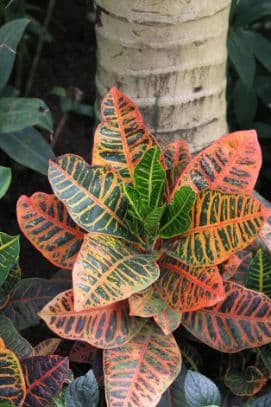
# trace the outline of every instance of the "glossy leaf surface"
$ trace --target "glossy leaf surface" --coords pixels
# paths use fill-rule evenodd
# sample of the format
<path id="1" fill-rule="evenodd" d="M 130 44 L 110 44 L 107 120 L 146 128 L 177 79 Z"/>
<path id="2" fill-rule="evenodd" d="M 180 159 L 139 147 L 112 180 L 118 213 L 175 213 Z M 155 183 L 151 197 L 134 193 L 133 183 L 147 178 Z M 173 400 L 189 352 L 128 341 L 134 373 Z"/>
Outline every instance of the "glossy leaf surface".
<path id="1" fill-rule="evenodd" d="M 235 369 L 231 369 L 226 373 L 224 381 L 226 386 L 231 390 L 233 394 L 241 396 L 252 396 L 258 393 L 266 384 L 268 379 L 261 370 L 254 366 L 248 366 L 244 372 Z"/>
<path id="2" fill-rule="evenodd" d="M 192 215 L 191 229 L 180 237 L 176 250 L 171 254 L 186 264 L 195 266 L 219 264 L 226 260 L 231 254 L 248 246 L 256 238 L 264 223 L 265 217 L 260 202 L 251 197 L 246 195 L 230 194 L 225 194 L 215 191 L 204 191 L 198 194 L 195 204 L 192 210 Z"/>
<path id="3" fill-rule="evenodd" d="M 212 307 L 203 309 L 193 312 L 183 314 L 183 325 L 197 338 L 211 347 L 225 353 L 237 352 L 248 348 L 252 348 L 263 345 L 270 342 L 271 334 L 271 300 L 264 295 L 248 289 L 236 283 L 228 281 L 224 283 L 226 296 L 225 300 Z"/>
<path id="4" fill-rule="evenodd" d="M 160 399 L 163 393 L 175 379 L 179 373 L 181 368 L 181 354 L 173 336 L 171 335 L 165 336 L 161 330 L 152 323 L 148 323 L 134 338 L 125 345 L 121 347 L 104 351 L 104 358 L 105 388 L 107 403 L 110 407 L 143 407 L 141 406 L 155 407 Z"/>
<path id="5" fill-rule="evenodd" d="M 0 231 L 0 287 L 4 283 L 7 277 L 9 272 L 14 265 L 18 261 L 20 247 L 19 244 L 19 236 L 10 236 Z"/>
<path id="6" fill-rule="evenodd" d="M 256 255 L 251 262 L 249 266 L 248 272 L 248 276 L 246 286 L 251 289 L 261 292 L 265 294 L 269 297 L 271 297 L 271 256 L 266 253 L 261 249 L 259 249 Z"/>
<path id="7" fill-rule="evenodd" d="M 21 271 L 20 267 L 18 263 L 16 263 L 10 270 L 6 279 L 2 286 L 0 288 L 0 309 L 3 309 L 7 304 L 9 300 L 13 290 L 17 283 L 20 281 L 21 277 Z"/>
<path id="8" fill-rule="evenodd" d="M 159 267 L 155 261 L 157 254 L 142 254 L 137 251 L 130 245 L 123 240 L 99 234 L 88 234 L 85 238 L 80 252 L 75 263 L 73 271 L 73 285 L 75 305 L 75 310 L 79 311 L 98 306 L 104 306 L 127 298 L 134 293 L 143 290 L 153 283 L 159 276 Z"/>
<path id="9" fill-rule="evenodd" d="M 71 217 L 80 227 L 89 232 L 98 232 L 108 234 L 117 237 L 129 238 L 133 240 L 123 220 L 125 216 L 127 208 L 127 202 L 122 192 L 121 181 L 117 173 L 110 169 L 99 166 L 91 167 L 81 158 L 72 154 L 68 154 L 58 158 L 55 162 L 51 161 L 49 167 L 49 179 L 56 195 L 66 206 Z"/>
<path id="10" fill-rule="evenodd" d="M 29 197 L 24 195 L 20 197 L 17 203 L 17 218 L 21 230 L 30 242 L 52 263 L 56 266 L 61 268 L 72 269 L 75 260 L 83 240 L 83 232 L 73 221 L 70 217 L 64 205 L 53 195 L 49 195 L 44 193 L 38 192 Z"/>
<path id="11" fill-rule="evenodd" d="M 211 306 L 222 300 L 225 296 L 222 278 L 218 270 L 217 266 L 207 267 L 189 267 L 172 258 L 164 256 L 159 263 L 161 274 L 158 288 L 161 296 L 169 307 L 180 312 L 194 311 L 201 308 Z"/>
<path id="12" fill-rule="evenodd" d="M 192 158 L 191 153 L 187 144 L 184 140 L 178 140 L 180 141 L 173 142 L 165 146 L 162 151 L 162 158 L 164 165 L 164 167 L 167 171 L 167 194 L 169 195 L 178 179 L 188 165 Z"/>
<path id="13" fill-rule="evenodd" d="M 133 175 L 134 169 L 143 156 L 145 152 L 156 144 L 152 136 L 149 131 L 142 122 L 142 118 L 135 104 L 125 95 L 114 87 L 113 87 L 104 98 L 101 107 L 102 118 L 103 122 L 97 128 L 95 133 L 93 154 L 92 159 L 92 165 L 110 166 L 117 169 L 123 179 L 128 182 L 134 180 Z"/>
<path id="14" fill-rule="evenodd" d="M 25 396 L 25 384 L 22 370 L 19 361 L 14 353 L 8 349 L 6 347 L 2 339 L 0 337 L 0 378 L 1 376 L 0 385 L 0 405 L 5 403 L 21 407 L 23 403 Z"/>
<path id="15" fill-rule="evenodd" d="M 30 278 L 21 280 L 16 286 L 11 296 L 8 304 L 4 311 L 6 315 L 11 319 L 18 330 L 22 330 L 38 324 L 40 320 L 37 314 L 41 309 L 59 293 L 70 288 L 70 284 L 69 281 L 60 283 L 55 283 L 52 279 L 52 281 L 40 278 Z"/>
<path id="16" fill-rule="evenodd" d="M 195 201 L 196 195 L 194 191 L 189 187 L 183 187 L 175 192 L 173 199 L 166 208 L 164 215 L 162 219 L 162 224 L 159 233 L 160 237 L 167 239 L 177 236 L 185 232 L 189 229 L 191 222 L 191 218 L 190 213 Z"/>
<path id="17" fill-rule="evenodd" d="M 158 147 L 147 150 L 141 161 L 136 167 L 134 172 L 135 184 L 135 188 L 138 192 L 140 197 L 140 201 L 148 208 L 153 209 L 159 207 L 164 193 L 165 183 L 165 171 L 159 159 L 161 151 Z"/>
<path id="18" fill-rule="evenodd" d="M 225 135 L 198 154 L 190 163 L 177 182 L 174 191 L 175 191 L 182 185 L 187 183 L 197 191 L 205 189 L 216 190 L 227 193 L 237 193 L 250 194 L 254 188 L 262 162 L 262 156 L 260 147 L 257 138 L 257 133 L 253 130 L 249 131 L 241 131 Z"/>
<path id="19" fill-rule="evenodd" d="M 25 379 L 26 387 L 26 397 L 24 403 L 24 407 L 43 407 L 51 404 L 61 390 L 68 373 L 69 367 L 69 363 L 68 358 L 65 358 L 55 355 L 49 356 L 36 356 L 22 360 L 22 368 Z"/>
<path id="20" fill-rule="evenodd" d="M 185 397 L 188 403 L 189 407 L 210 406 L 214 405 L 219 407 L 221 404 L 221 396 L 219 390 L 215 384 L 215 383 L 205 376 L 199 373 L 188 370 L 185 379 L 184 385 Z"/>
<path id="21" fill-rule="evenodd" d="M 127 302 L 123 302 L 111 305 L 107 307 L 97 309 L 90 309 L 78 312 L 74 311 L 73 294 L 72 289 L 60 294 L 49 303 L 45 307 L 39 314 L 53 332 L 62 337 L 68 339 L 84 341 L 96 347 L 103 348 L 111 348 L 119 346 L 130 340 L 133 336 L 137 334 L 144 325 L 146 321 L 142 319 L 138 318 L 129 317 L 129 311 Z"/>

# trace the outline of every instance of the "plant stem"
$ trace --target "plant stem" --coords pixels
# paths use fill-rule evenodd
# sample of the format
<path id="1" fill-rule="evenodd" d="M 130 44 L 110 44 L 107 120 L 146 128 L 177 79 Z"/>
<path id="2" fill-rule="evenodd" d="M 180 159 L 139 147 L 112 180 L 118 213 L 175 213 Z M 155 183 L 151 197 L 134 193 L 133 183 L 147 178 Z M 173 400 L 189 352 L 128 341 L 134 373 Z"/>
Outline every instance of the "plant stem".
<path id="1" fill-rule="evenodd" d="M 44 37 L 49 25 L 52 15 L 55 3 L 55 0 L 50 0 L 47 10 L 43 27 L 43 31 L 40 36 L 39 39 L 35 55 L 33 61 L 28 81 L 26 87 L 25 94 L 26 98 L 30 93 L 32 88 L 35 75 L 40 58 L 44 42 Z"/>
<path id="2" fill-rule="evenodd" d="M 53 138 L 50 144 L 51 144 L 51 147 L 54 148 L 60 136 L 67 121 L 68 117 L 68 112 L 64 112 L 61 118 L 61 119 L 58 124 L 55 132 L 54 133 Z"/>

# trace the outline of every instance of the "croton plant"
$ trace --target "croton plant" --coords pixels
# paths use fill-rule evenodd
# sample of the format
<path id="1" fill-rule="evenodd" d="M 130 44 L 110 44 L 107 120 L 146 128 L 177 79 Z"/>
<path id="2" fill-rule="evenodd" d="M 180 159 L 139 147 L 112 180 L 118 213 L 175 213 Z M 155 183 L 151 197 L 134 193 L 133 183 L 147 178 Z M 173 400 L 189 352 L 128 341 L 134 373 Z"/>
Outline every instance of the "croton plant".
<path id="1" fill-rule="evenodd" d="M 106 400 L 109 407 L 150 407 L 158 405 L 163 393 L 169 390 L 182 369 L 182 340 L 173 333 L 181 324 L 197 340 L 221 352 L 233 353 L 271 343 L 271 326 L 270 273 L 270 261 L 263 262 L 263 248 L 258 252 L 251 269 L 250 280 L 243 279 L 240 267 L 247 257 L 251 246 L 269 244 L 270 225 L 267 221 L 270 211 L 253 194 L 262 159 L 255 130 L 227 134 L 193 157 L 184 141 L 175 141 L 162 149 L 144 124 L 135 103 L 115 88 L 111 88 L 101 104 L 102 122 L 96 130 L 91 164 L 72 154 L 64 155 L 49 163 L 49 178 L 54 194 L 36 193 L 30 197 L 21 196 L 17 206 L 18 222 L 23 233 L 42 254 L 58 268 L 70 270 L 72 274 L 72 288 L 59 294 L 42 309 L 39 315 L 53 332 L 63 338 L 82 341 L 103 350 L 103 363 Z M 234 387 L 239 380 L 232 364 L 227 371 L 228 387 Z M 258 373 L 250 367 L 247 382 L 251 384 L 251 375 Z"/>

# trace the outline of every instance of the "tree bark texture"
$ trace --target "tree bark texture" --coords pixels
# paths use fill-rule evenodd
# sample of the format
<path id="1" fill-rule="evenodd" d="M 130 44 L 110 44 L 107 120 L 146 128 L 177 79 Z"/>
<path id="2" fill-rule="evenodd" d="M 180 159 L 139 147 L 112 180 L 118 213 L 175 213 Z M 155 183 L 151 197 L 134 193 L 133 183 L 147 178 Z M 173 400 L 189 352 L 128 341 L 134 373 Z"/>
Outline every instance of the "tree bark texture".
<path id="1" fill-rule="evenodd" d="M 116 86 L 134 99 L 141 111 L 145 121 L 162 145 L 182 137 L 188 141 L 193 151 L 198 151 L 227 131 L 225 90 L 226 86 L 226 64 L 227 56 L 226 43 L 229 12 L 231 0 L 95 0 L 96 8 L 97 65 L 96 84 L 98 97 L 103 96 L 112 85 Z"/>

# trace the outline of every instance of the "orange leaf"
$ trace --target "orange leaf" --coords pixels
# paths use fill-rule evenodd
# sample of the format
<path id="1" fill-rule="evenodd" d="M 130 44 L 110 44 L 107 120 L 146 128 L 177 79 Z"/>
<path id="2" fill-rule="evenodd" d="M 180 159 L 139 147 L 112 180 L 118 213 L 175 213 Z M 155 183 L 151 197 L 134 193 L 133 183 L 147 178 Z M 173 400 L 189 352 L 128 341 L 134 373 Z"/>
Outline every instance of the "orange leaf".
<path id="1" fill-rule="evenodd" d="M 97 127 L 95 134 L 92 161 L 92 165 L 110 166 L 118 170 L 123 179 L 128 182 L 133 181 L 134 175 L 133 176 L 134 169 L 144 155 L 145 151 L 155 146 L 156 143 L 150 132 L 142 122 L 141 116 L 134 102 L 117 89 L 113 87 L 104 98 L 101 107 L 102 117 L 104 122 Z"/>
<path id="2" fill-rule="evenodd" d="M 204 308 L 195 312 L 183 313 L 183 325 L 197 338 L 211 347 L 223 352 L 229 353 L 238 352 L 244 349 L 257 347 L 271 342 L 271 301 L 267 296 L 248 289 L 236 283 L 227 280 L 224 284 L 226 295 L 225 300 L 212 307 L 208 308 Z"/>
<path id="3" fill-rule="evenodd" d="M 129 309 L 126 301 L 112 304 L 113 305 L 78 312 L 74 311 L 73 293 L 71 289 L 58 295 L 48 304 L 44 308 L 39 315 L 46 323 L 50 329 L 58 335 L 66 339 L 85 341 L 91 345 L 100 348 L 111 348 L 119 346 L 127 342 L 142 329 L 146 321 L 144 319 L 133 317 L 129 317 Z"/>
<path id="4" fill-rule="evenodd" d="M 196 192 L 205 189 L 210 189 L 228 193 L 236 193 L 251 194 L 254 188 L 262 162 L 262 155 L 256 132 L 253 130 L 249 131 L 241 131 L 225 135 L 198 154 L 190 163 L 177 182 L 172 195 L 184 184 L 189 184 Z"/>
<path id="5" fill-rule="evenodd" d="M 104 364 L 105 390 L 108 407 L 155 407 L 159 401 L 162 395 L 178 375 L 181 369 L 181 354 L 173 335 L 166 335 L 154 324 L 149 322 L 133 339 L 123 346 L 117 348 L 104 351 Z"/>
<path id="6" fill-rule="evenodd" d="M 49 195 L 41 192 L 38 192 L 29 197 L 22 195 L 17 202 L 17 218 L 21 230 L 29 241 L 53 264 L 58 267 L 71 270 L 81 245 L 83 237 L 83 232 L 73 221 L 68 214 L 67 210 L 63 204 L 53 195 Z"/>
<path id="7" fill-rule="evenodd" d="M 222 279 L 218 270 L 217 266 L 205 267 L 190 267 L 183 264 L 175 259 L 165 256 L 159 263 L 161 271 L 161 276 L 156 286 L 157 286 L 161 296 L 168 306 L 174 310 L 181 312 L 195 311 L 202 308 L 211 306 L 224 299 L 225 295 Z"/>

